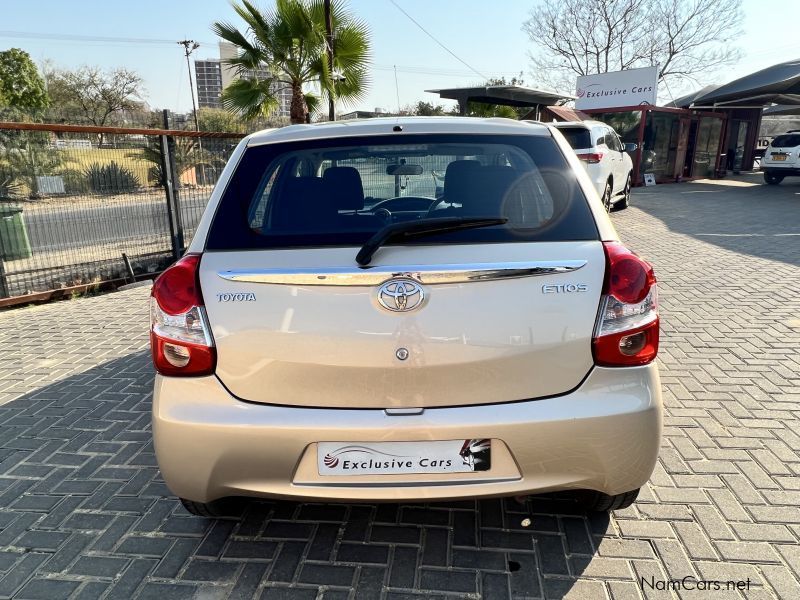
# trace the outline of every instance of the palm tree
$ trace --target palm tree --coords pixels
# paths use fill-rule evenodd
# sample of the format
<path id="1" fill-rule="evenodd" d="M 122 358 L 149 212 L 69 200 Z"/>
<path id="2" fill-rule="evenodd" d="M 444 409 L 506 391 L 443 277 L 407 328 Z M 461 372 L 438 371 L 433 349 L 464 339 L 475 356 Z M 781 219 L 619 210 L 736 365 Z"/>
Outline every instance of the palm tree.
<path id="1" fill-rule="evenodd" d="M 368 82 L 367 64 L 369 57 L 368 29 L 365 23 L 352 16 L 340 0 L 331 3 L 333 65 L 329 60 L 326 40 L 324 0 L 276 0 L 274 10 L 260 11 L 248 0 L 242 0 L 241 4 L 233 3 L 234 9 L 248 27 L 243 32 L 229 23 L 217 22 L 211 26 L 215 34 L 238 48 L 238 57 L 227 60 L 236 70 L 239 77 L 224 90 L 222 96 L 223 106 L 249 119 L 267 115 L 279 105 L 275 93 L 283 89 L 290 89 L 292 94 L 290 117 L 292 123 L 308 122 L 309 113 L 319 106 L 320 98 L 306 89 L 311 85 L 318 87 L 322 95 L 350 103 L 363 98 Z M 270 75 L 259 79 L 258 72 L 265 69 Z"/>
<path id="2" fill-rule="evenodd" d="M 177 137 L 171 149 L 171 154 L 174 161 L 175 173 L 175 179 L 179 182 L 182 175 L 187 171 L 200 165 L 207 165 L 215 169 L 221 169 L 226 162 L 224 157 L 202 148 L 197 138 Z M 148 176 L 156 185 L 165 186 L 165 178 L 162 169 L 162 154 L 160 142 L 157 138 L 152 138 L 145 147 L 125 155 L 133 159 L 153 163 L 148 170 Z"/>

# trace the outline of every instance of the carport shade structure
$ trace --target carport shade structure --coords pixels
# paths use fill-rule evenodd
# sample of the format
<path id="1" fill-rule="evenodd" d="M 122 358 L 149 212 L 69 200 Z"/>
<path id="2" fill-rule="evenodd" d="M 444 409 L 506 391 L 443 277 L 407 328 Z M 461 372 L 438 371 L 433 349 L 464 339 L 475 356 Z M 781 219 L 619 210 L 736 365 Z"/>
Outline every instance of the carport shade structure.
<path id="1" fill-rule="evenodd" d="M 800 115 L 800 104 L 790 105 L 780 104 L 764 108 L 763 115 L 766 116 L 791 115 Z"/>
<path id="2" fill-rule="evenodd" d="M 674 105 L 686 108 L 746 107 L 761 106 L 768 104 L 800 105 L 800 58 L 769 67 L 722 85 L 704 89 L 677 100 Z"/>
<path id="3" fill-rule="evenodd" d="M 440 98 L 458 101 L 460 114 L 466 115 L 469 102 L 473 102 L 518 107 L 535 107 L 538 118 L 538 113 L 541 108 L 550 105 L 562 104 L 570 100 L 575 100 L 574 96 L 515 85 L 493 85 L 489 86 L 483 86 L 426 90 L 426 92 L 439 94 Z"/>

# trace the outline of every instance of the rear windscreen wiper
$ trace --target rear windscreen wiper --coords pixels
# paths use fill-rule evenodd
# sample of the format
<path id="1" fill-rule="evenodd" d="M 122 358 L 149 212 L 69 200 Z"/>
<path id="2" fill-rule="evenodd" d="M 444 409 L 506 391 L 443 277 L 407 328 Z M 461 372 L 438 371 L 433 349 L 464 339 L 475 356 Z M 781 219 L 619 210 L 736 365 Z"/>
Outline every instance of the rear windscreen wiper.
<path id="1" fill-rule="evenodd" d="M 375 233 L 361 248 L 356 257 L 356 262 L 363 266 L 369 264 L 374 253 L 382 245 L 392 240 L 425 236 L 465 229 L 477 228 L 505 224 L 509 218 L 499 217 L 443 217 L 441 218 L 429 218 L 392 224 L 386 226 Z"/>

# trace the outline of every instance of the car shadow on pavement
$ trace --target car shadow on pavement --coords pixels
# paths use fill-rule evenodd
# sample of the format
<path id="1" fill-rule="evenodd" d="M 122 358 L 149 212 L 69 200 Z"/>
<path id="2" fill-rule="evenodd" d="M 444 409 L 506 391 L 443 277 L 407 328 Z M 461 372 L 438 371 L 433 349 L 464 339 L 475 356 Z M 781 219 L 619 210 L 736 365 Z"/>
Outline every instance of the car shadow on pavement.
<path id="1" fill-rule="evenodd" d="M 800 178 L 788 179 L 778 186 L 765 185 L 756 173 L 735 179 L 707 180 L 678 184 L 668 184 L 634 190 L 633 206 L 660 220 L 670 230 L 734 252 L 796 265 L 800 265 Z M 613 220 L 624 223 L 619 226 L 621 231 L 628 216 L 623 211 L 614 215 Z"/>
<path id="2" fill-rule="evenodd" d="M 241 520 L 210 520 L 189 515 L 165 487 L 155 462 L 150 431 L 150 415 L 153 374 L 148 352 L 135 352 L 33 391 L 0 407 L 0 596 L 45 597 L 91 596 L 161 598 L 273 597 L 310 598 L 346 598 L 353 588 L 359 598 L 451 597 L 494 598 L 538 597 L 561 598 L 571 590 L 585 597 L 604 597 L 603 582 L 581 579 L 604 538 L 615 537 L 608 514 L 581 515 L 567 500 L 540 496 L 521 503 L 509 498 L 424 504 L 332 504 L 256 500 L 244 504 Z"/>

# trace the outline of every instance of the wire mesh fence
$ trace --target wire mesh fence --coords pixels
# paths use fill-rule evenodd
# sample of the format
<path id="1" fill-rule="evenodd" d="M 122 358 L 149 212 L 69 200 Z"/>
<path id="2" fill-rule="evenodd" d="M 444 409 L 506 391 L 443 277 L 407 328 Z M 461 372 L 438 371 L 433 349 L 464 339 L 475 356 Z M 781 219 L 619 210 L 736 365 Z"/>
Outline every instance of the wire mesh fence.
<path id="1" fill-rule="evenodd" d="M 243 134 L 199 133 L 185 131 L 109 128 L 0 122 L 0 306 L 4 299 L 26 297 L 38 293 L 115 280 L 140 276 L 158 272 L 182 252 L 195 229 L 221 171 Z"/>

